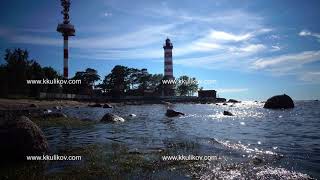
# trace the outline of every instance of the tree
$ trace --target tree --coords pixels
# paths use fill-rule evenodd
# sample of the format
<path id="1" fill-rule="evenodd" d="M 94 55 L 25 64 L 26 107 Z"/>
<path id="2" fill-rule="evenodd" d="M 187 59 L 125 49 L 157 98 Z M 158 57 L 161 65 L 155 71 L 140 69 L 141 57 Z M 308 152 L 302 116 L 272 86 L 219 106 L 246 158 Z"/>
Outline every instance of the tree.
<path id="1" fill-rule="evenodd" d="M 43 67 L 43 72 L 46 79 L 52 79 L 50 80 L 55 79 L 59 79 L 63 77 L 57 73 L 59 72 L 55 71 L 52 67 Z"/>
<path id="2" fill-rule="evenodd" d="M 100 78 L 100 77 L 95 69 L 89 68 L 88 68 L 84 71 L 80 71 L 76 72 L 75 76 L 72 78 L 70 79 L 77 80 L 81 80 L 81 84 L 71 85 L 67 85 L 68 89 L 66 91 L 70 92 L 68 93 L 81 94 L 88 94 L 92 95 L 95 82 L 101 79 Z"/>
<path id="3" fill-rule="evenodd" d="M 45 79 L 53 80 L 54 79 L 63 79 L 63 77 L 56 71 L 51 67 L 43 67 L 42 69 L 44 76 Z M 57 93 L 61 92 L 62 88 L 61 85 L 57 84 L 50 84 L 48 85 L 44 85 L 45 87 L 43 91 L 43 92 L 52 93 Z"/>
<path id="4" fill-rule="evenodd" d="M 36 61 L 31 61 L 30 67 L 27 68 L 27 78 L 30 79 L 41 80 L 45 78 L 43 70 L 39 63 L 35 62 Z M 29 95 L 34 97 L 39 95 L 39 93 L 44 91 L 46 89 L 46 85 L 40 84 L 29 84 Z"/>
<path id="5" fill-rule="evenodd" d="M 8 93 L 9 93 L 8 90 L 8 80 L 7 69 L 5 65 L 0 65 L 0 82 L 1 86 L 0 91 L 0 97 L 7 97 Z"/>
<path id="6" fill-rule="evenodd" d="M 157 88 L 161 83 L 162 78 L 163 80 L 163 75 L 161 74 L 153 74 L 150 79 L 150 87 L 153 88 Z"/>
<path id="7" fill-rule="evenodd" d="M 29 54 L 27 50 L 23 50 L 18 48 L 19 49 L 7 49 L 4 56 L 5 64 L 0 66 L 0 81 L 2 85 L 1 96 L 6 97 L 9 95 L 23 95 L 34 96 L 32 97 L 38 96 L 39 92 L 45 92 L 50 91 L 56 92 L 56 85 L 58 88 L 58 85 L 33 84 L 27 84 L 27 80 L 35 80 L 50 79 L 59 78 L 58 74 L 53 68 L 49 67 L 42 68 L 40 64 L 34 60 L 29 60 Z"/>
<path id="8" fill-rule="evenodd" d="M 151 83 L 151 79 L 152 75 L 148 73 L 147 69 L 142 69 L 139 74 L 138 76 L 138 80 L 139 84 L 138 89 L 139 89 L 143 91 L 150 88 Z"/>
<path id="9" fill-rule="evenodd" d="M 198 84 L 196 78 L 192 77 L 192 78 L 185 75 L 184 76 L 180 76 L 178 79 L 178 83 L 179 82 L 176 86 L 177 86 L 176 89 L 177 91 L 180 96 L 187 96 L 185 95 L 192 96 L 196 91 L 197 93 L 198 88 Z"/>
<path id="10" fill-rule="evenodd" d="M 132 69 L 131 70 L 127 67 L 119 65 L 117 65 L 112 69 L 111 73 L 106 76 L 105 77 L 102 83 L 102 84 L 99 85 L 105 92 L 110 93 L 113 95 L 111 96 L 119 97 L 124 94 L 124 93 L 130 89 L 130 85 L 132 82 L 130 76 L 131 73 L 130 72 Z"/>
<path id="11" fill-rule="evenodd" d="M 95 82 L 99 80 L 100 80 L 100 76 L 98 74 L 97 70 L 91 68 L 87 68 L 85 71 L 84 75 L 83 73 L 85 82 L 86 83 L 90 86 L 94 87 Z"/>
<path id="12" fill-rule="evenodd" d="M 7 75 L 8 79 L 10 76 L 10 80 L 8 82 L 8 88 L 9 94 L 22 94 L 26 95 L 28 93 L 28 89 L 26 81 L 28 79 L 27 75 L 28 67 L 30 66 L 30 62 L 28 59 L 29 55 L 28 51 L 20 49 L 15 49 L 13 50 L 7 49 L 5 53 L 5 58 L 4 58 L 6 62 Z"/>

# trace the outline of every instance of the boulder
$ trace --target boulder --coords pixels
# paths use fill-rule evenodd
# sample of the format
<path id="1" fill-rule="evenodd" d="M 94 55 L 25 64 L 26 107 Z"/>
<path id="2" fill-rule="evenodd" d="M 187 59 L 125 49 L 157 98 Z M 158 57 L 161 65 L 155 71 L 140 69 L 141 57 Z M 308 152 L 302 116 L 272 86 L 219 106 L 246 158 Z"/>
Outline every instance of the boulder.
<path id="1" fill-rule="evenodd" d="M 132 117 L 136 117 L 136 114 L 131 114 L 128 116 Z"/>
<path id="2" fill-rule="evenodd" d="M 98 103 L 94 103 L 96 104 L 88 105 L 90 107 L 102 107 L 102 105 Z"/>
<path id="3" fill-rule="evenodd" d="M 61 117 L 66 118 L 67 118 L 67 115 L 63 114 L 65 113 L 56 112 L 52 112 L 50 113 L 46 113 L 41 116 L 44 118 L 63 118 Z"/>
<path id="4" fill-rule="evenodd" d="M 225 111 L 224 110 L 223 115 L 230 116 L 234 116 L 232 113 L 228 111 Z"/>
<path id="5" fill-rule="evenodd" d="M 48 109 L 44 109 L 43 112 L 44 113 L 52 113 L 52 110 Z"/>
<path id="6" fill-rule="evenodd" d="M 112 106 L 108 104 L 104 104 L 103 107 L 104 108 L 112 108 Z"/>
<path id="7" fill-rule="evenodd" d="M 227 105 L 227 103 L 223 103 L 222 105 Z"/>
<path id="8" fill-rule="evenodd" d="M 171 109 L 167 109 L 166 114 L 166 116 L 171 117 L 175 117 L 181 115 L 186 115 L 184 113 L 175 111 Z"/>
<path id="9" fill-rule="evenodd" d="M 117 115 L 110 113 L 108 113 L 104 115 L 103 118 L 99 121 L 102 122 L 124 122 L 125 120 L 121 117 Z"/>
<path id="10" fill-rule="evenodd" d="M 8 121 L 0 127 L 0 151 L 3 156 L 1 158 L 2 160 L 15 161 L 19 161 L 26 160 L 26 156 L 31 155 L 42 155 L 48 152 L 48 143 L 43 133 L 39 127 L 28 118 L 25 116 L 20 116 L 16 118 Z"/>
<path id="11" fill-rule="evenodd" d="M 277 95 L 270 98 L 265 102 L 264 107 L 264 108 L 273 109 L 281 109 L 294 108 L 294 103 L 292 99 L 288 95 L 284 94 L 282 95 Z"/>
<path id="12" fill-rule="evenodd" d="M 228 102 L 231 103 L 240 103 L 242 101 L 238 101 L 234 99 L 229 99 Z"/>
<path id="13" fill-rule="evenodd" d="M 35 104 L 30 104 L 29 107 L 36 108 L 37 108 L 39 107 Z"/>
<path id="14" fill-rule="evenodd" d="M 85 121 L 92 122 L 95 121 L 89 118 L 84 118 L 80 120 Z"/>
<path id="15" fill-rule="evenodd" d="M 63 108 L 60 106 L 55 106 L 54 109 L 55 109 L 59 110 Z"/>

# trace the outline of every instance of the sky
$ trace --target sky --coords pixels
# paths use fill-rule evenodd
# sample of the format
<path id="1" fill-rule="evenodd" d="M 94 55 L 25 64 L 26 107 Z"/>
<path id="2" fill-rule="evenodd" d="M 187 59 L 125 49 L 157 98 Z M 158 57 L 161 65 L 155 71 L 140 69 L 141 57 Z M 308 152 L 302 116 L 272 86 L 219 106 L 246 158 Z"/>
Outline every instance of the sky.
<path id="1" fill-rule="evenodd" d="M 134 0 L 71 0 L 70 15 L 71 23 L 76 27 L 76 36 L 69 38 L 69 76 L 73 76 L 78 71 L 82 71 L 89 67 L 96 69 L 102 78 L 109 73 L 116 64 L 139 68 L 147 68 L 150 73 L 163 73 L 163 44 L 166 38 L 170 38 L 173 44 L 173 56 L 174 74 L 176 78 L 182 75 L 194 76 L 201 82 L 199 86 L 205 89 L 213 89 L 217 90 L 219 97 L 232 98 L 243 100 L 264 100 L 274 95 L 285 93 L 297 100 L 320 99 L 320 24 L 318 20 L 320 16 L 320 1 L 316 0 L 301 1 L 291 0 L 249 0 L 203 0 L 199 1 L 193 0 Z M 56 30 L 57 25 L 62 22 L 61 8 L 60 1 L 56 0 L 47 1 L 35 0 L 22 1 L 18 0 L 1 0 L 0 23 L 0 63 L 4 63 L 4 50 L 8 48 L 21 48 L 29 50 L 30 58 L 34 59 L 44 66 L 51 66 L 62 74 L 63 70 L 63 38 Z"/>

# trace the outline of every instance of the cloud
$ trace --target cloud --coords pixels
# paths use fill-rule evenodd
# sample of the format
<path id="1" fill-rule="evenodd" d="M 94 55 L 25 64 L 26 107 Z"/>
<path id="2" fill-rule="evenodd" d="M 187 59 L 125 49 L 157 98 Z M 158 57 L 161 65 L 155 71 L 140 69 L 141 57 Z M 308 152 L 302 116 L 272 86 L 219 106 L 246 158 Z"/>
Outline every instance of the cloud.
<path id="1" fill-rule="evenodd" d="M 237 93 L 249 91 L 249 89 L 247 88 L 224 88 L 220 89 L 217 89 L 217 92 L 220 93 Z"/>
<path id="2" fill-rule="evenodd" d="M 316 33 L 306 30 L 302 30 L 299 34 L 299 36 L 311 36 L 317 38 L 317 39 L 320 43 L 320 33 Z"/>
<path id="3" fill-rule="evenodd" d="M 221 31 L 218 31 L 212 30 L 209 35 L 208 38 L 212 39 L 213 40 L 231 41 L 243 41 L 248 39 L 252 37 L 253 35 L 250 33 L 236 35 L 236 34 L 229 33 Z"/>
<path id="4" fill-rule="evenodd" d="M 249 43 L 251 39 L 265 33 L 272 31 L 271 29 L 263 28 L 264 29 L 259 29 L 241 34 L 234 34 L 229 32 L 223 31 L 219 31 L 211 29 L 198 38 L 187 45 L 176 48 L 175 53 L 176 56 L 180 56 L 194 53 L 199 52 L 214 53 L 223 51 L 223 53 L 246 53 L 247 55 L 257 53 L 255 52 L 260 52 L 266 48 L 264 44 L 259 43 L 257 44 L 253 44 Z"/>
<path id="5" fill-rule="evenodd" d="M 305 64 L 320 60 L 320 50 L 316 51 L 306 51 L 298 53 L 291 54 L 287 54 L 279 56 L 274 57 L 262 58 L 257 60 L 252 64 L 252 68 L 257 70 L 262 69 L 273 70 L 271 69 L 281 70 L 282 67 L 285 70 L 289 70 L 294 69 L 300 67 Z"/>
<path id="6" fill-rule="evenodd" d="M 276 45 L 271 46 L 272 49 L 270 50 L 273 52 L 282 50 L 281 49 L 281 47 Z"/>
<path id="7" fill-rule="evenodd" d="M 134 31 L 128 32 L 124 32 L 116 35 L 98 36 L 91 36 L 87 38 L 80 38 L 76 37 L 69 41 L 70 47 L 84 49 L 94 49 L 92 50 L 101 49 L 107 50 L 110 49 L 120 49 L 137 48 L 149 45 L 153 43 L 158 43 L 162 42 L 164 38 L 175 26 L 175 24 L 167 24 L 163 25 L 153 26 L 148 26 L 142 27 Z M 0 30 L 0 36 L 7 39 L 10 42 L 14 43 L 29 44 L 37 45 L 62 46 L 62 38 L 57 38 L 50 36 L 21 33 L 8 32 L 4 30 Z"/>
<path id="8" fill-rule="evenodd" d="M 309 82 L 312 83 L 320 83 L 320 71 L 316 71 L 314 72 L 308 72 L 302 73 L 299 79 L 303 81 Z"/>
<path id="9" fill-rule="evenodd" d="M 195 57 L 176 57 L 173 63 L 187 66 L 204 68 L 209 69 L 214 69 L 227 68 L 231 69 L 244 70 L 248 68 L 249 63 L 252 58 L 249 58 L 253 55 L 266 49 L 266 46 L 262 44 L 247 44 L 238 46 L 230 45 L 221 45 L 218 47 L 208 55 Z M 175 55 L 175 50 L 174 53 Z"/>
<path id="10" fill-rule="evenodd" d="M 105 12 L 104 15 L 105 17 L 109 17 L 113 15 L 111 12 Z"/>
<path id="11" fill-rule="evenodd" d="M 153 44 L 154 43 L 158 43 L 163 42 L 164 37 L 166 37 L 170 30 L 176 26 L 175 24 L 163 24 L 165 25 L 150 26 L 140 27 L 138 30 L 129 32 L 124 32 L 118 35 L 106 36 L 101 37 L 101 36 L 92 37 L 79 39 L 75 39 L 69 43 L 74 47 L 79 48 L 96 48 L 107 49 L 130 48 L 137 48 Z"/>
<path id="12" fill-rule="evenodd" d="M 10 38 L 10 41 L 14 43 L 29 44 L 43 45 L 58 46 L 62 46 L 62 40 L 57 38 L 44 37 L 40 36 L 21 35 L 20 35 L 18 35 Z"/>
<path id="13" fill-rule="evenodd" d="M 160 49 L 151 49 L 138 48 L 134 49 L 128 49 L 108 50 L 91 50 L 85 51 L 83 50 L 76 53 L 74 55 L 75 58 L 91 59 L 104 60 L 146 60 L 144 59 L 150 60 L 159 59 L 163 59 L 163 50 L 159 48 Z"/>
<path id="14" fill-rule="evenodd" d="M 251 45 L 246 45 L 248 46 L 238 48 L 238 51 L 246 52 L 250 53 L 254 53 L 259 52 L 267 48 L 266 47 L 266 46 L 262 44 L 249 44 Z"/>
<path id="15" fill-rule="evenodd" d="M 105 12 L 104 15 L 105 17 L 109 17 L 113 15 L 111 12 Z"/>
<path id="16" fill-rule="evenodd" d="M 312 33 L 306 30 L 304 30 L 300 32 L 299 35 L 302 36 L 310 36 L 311 34 Z"/>

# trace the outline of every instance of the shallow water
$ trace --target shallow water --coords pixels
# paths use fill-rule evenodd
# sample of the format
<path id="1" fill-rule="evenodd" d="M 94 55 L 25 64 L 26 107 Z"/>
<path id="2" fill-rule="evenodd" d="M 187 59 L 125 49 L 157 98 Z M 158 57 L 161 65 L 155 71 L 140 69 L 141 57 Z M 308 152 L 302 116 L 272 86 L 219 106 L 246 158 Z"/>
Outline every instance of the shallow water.
<path id="1" fill-rule="evenodd" d="M 320 103 L 315 101 L 297 101 L 295 109 L 285 110 L 272 110 L 264 109 L 262 103 L 246 102 L 232 105 L 198 104 L 175 104 L 173 109 L 186 113 L 183 117 L 169 118 L 165 116 L 166 107 L 162 105 L 135 105 L 117 106 L 113 109 L 93 108 L 66 108 L 61 110 L 69 116 L 82 119 L 87 118 L 97 121 L 107 112 L 111 112 L 126 118 L 126 123 L 106 124 L 98 123 L 87 128 L 78 128 L 68 129 L 60 127 L 49 127 L 44 129 L 52 151 L 54 152 L 65 149 L 93 144 L 105 144 L 116 143 L 125 145 L 129 150 L 141 153 L 147 153 L 156 150 L 166 150 L 172 155 L 213 155 L 219 157 L 217 161 L 201 161 L 184 171 L 177 170 L 180 178 L 196 177 L 205 179 L 214 177 L 230 179 L 249 178 L 271 179 L 306 178 L 310 176 L 316 178 L 320 178 Z M 224 109 L 231 112 L 236 116 L 222 116 Z M 170 169 L 166 170 L 158 174 L 168 174 Z M 129 117 L 129 114 L 136 114 L 136 117 Z"/>

